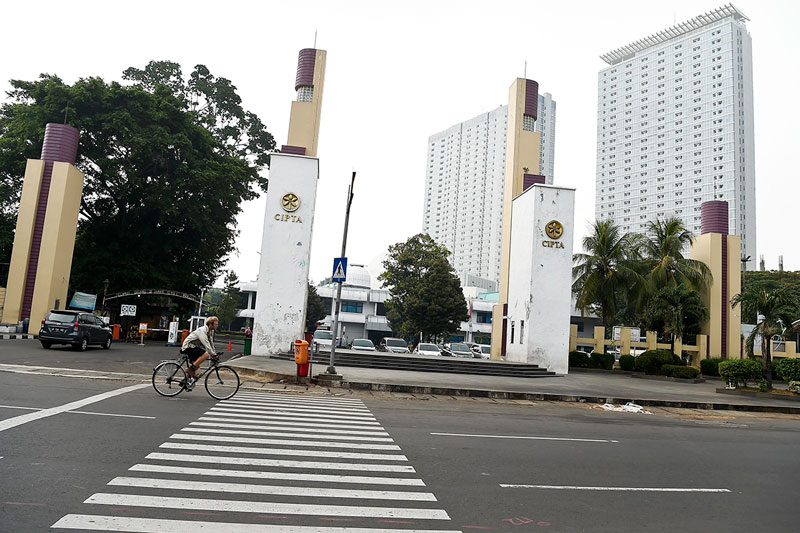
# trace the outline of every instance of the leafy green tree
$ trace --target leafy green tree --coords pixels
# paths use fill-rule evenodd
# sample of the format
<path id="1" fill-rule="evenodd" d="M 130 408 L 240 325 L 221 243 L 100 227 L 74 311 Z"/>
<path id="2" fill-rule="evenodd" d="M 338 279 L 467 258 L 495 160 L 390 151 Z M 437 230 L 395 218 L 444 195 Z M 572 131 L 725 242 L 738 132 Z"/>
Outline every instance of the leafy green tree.
<path id="1" fill-rule="evenodd" d="M 216 312 L 221 325 L 226 325 L 228 330 L 230 330 L 230 325 L 236 317 L 238 303 L 240 299 L 239 282 L 238 276 L 230 269 L 225 278 L 225 286 L 222 292 L 222 298 L 217 307 Z"/>
<path id="2" fill-rule="evenodd" d="M 800 272 L 792 271 L 744 271 L 743 276 L 742 285 L 743 289 L 753 287 L 756 289 L 763 289 L 767 291 L 771 291 L 785 286 L 792 297 L 792 299 L 795 303 L 793 314 L 800 318 Z M 742 313 L 742 321 L 754 325 L 757 321 L 756 313 L 748 314 L 743 308 Z"/>
<path id="3" fill-rule="evenodd" d="M 592 312 L 598 315 L 606 327 L 610 328 L 616 325 L 619 315 L 635 303 L 635 296 L 643 288 L 643 279 L 638 270 L 638 243 L 635 235 L 625 234 L 612 220 L 599 220 L 594 222 L 591 233 L 583 239 L 583 248 L 585 252 L 573 254 L 573 280 L 572 290 L 576 297 L 577 306 L 583 313 Z"/>
<path id="4" fill-rule="evenodd" d="M 3 243 L 9 242 L 7 219 L 15 219 L 26 158 L 39 158 L 46 122 L 66 122 L 82 132 L 77 167 L 86 174 L 70 282 L 73 289 L 101 293 L 104 278 L 117 290 L 141 288 L 167 288 L 193 293 L 215 281 L 226 257 L 234 251 L 235 225 L 241 202 L 257 197 L 257 187 L 266 190 L 266 180 L 258 173 L 268 162 L 268 153 L 275 141 L 255 115 L 244 110 L 234 86 L 223 78 L 215 78 L 200 64 L 185 81 L 177 63 L 153 62 L 142 70 L 128 69 L 124 77 L 134 84 L 126 86 L 96 78 L 84 78 L 69 86 L 56 76 L 43 75 L 36 81 L 11 81 L 10 102 L 0 106 L 0 253 L 8 253 Z M 5 254 L 0 262 L 9 262 Z"/>
<path id="5" fill-rule="evenodd" d="M 328 315 L 328 311 L 325 307 L 314 286 L 309 283 L 308 287 L 306 313 L 306 327 L 305 331 L 312 333 L 317 329 L 317 323 L 323 319 Z"/>
<path id="6" fill-rule="evenodd" d="M 648 271 L 647 276 L 651 295 L 656 293 L 659 289 L 669 286 L 687 284 L 699 291 L 703 290 L 711 281 L 711 272 L 707 265 L 697 260 L 683 257 L 683 250 L 688 248 L 691 244 L 693 236 L 680 219 L 674 218 L 648 222 L 647 235 L 641 241 L 641 250 L 645 257 L 645 262 Z"/>
<path id="7" fill-rule="evenodd" d="M 385 271 L 379 277 L 384 287 L 389 289 L 391 298 L 385 302 L 387 309 L 387 315 L 393 327 L 403 336 L 414 337 L 421 332 L 423 338 L 432 338 L 458 330 L 460 322 L 468 319 L 468 311 L 458 277 L 447 259 L 450 253 L 444 246 L 438 245 L 428 234 L 418 234 L 401 243 L 389 246 L 389 257 L 383 264 Z"/>
<path id="8" fill-rule="evenodd" d="M 649 329 L 660 331 L 671 337 L 671 350 L 674 354 L 675 338 L 685 338 L 686 334 L 699 333 L 701 324 L 708 319 L 709 313 L 699 293 L 691 287 L 681 286 L 668 286 L 658 290 L 650 299 L 647 311 L 646 321 Z"/>
<path id="9" fill-rule="evenodd" d="M 772 290 L 767 290 L 750 284 L 742 293 L 735 295 L 731 301 L 733 307 L 740 306 L 744 314 L 751 315 L 760 315 L 757 325 L 748 337 L 745 344 L 748 357 L 753 358 L 753 350 L 756 337 L 761 335 L 761 342 L 762 364 L 768 388 L 772 389 L 772 363 L 770 342 L 773 335 L 784 333 L 784 328 L 789 328 L 797 317 L 796 310 L 797 303 L 794 299 L 788 287 L 782 287 Z"/>

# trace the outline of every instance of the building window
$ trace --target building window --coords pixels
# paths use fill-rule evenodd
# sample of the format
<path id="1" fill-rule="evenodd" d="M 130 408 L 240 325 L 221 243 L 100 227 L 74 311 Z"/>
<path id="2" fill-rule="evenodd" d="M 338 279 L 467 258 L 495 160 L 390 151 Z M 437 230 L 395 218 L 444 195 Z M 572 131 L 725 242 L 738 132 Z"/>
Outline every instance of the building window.
<path id="1" fill-rule="evenodd" d="M 523 343 L 524 335 L 524 320 L 521 320 L 520 323 L 520 336 L 519 341 L 521 345 Z"/>
<path id="2" fill-rule="evenodd" d="M 476 322 L 478 323 L 482 323 L 491 324 L 492 318 L 492 314 L 489 312 L 482 312 L 478 311 L 477 313 L 476 311 Z"/>
<path id="3" fill-rule="evenodd" d="M 510 344 L 513 344 L 514 342 L 515 330 L 515 322 L 513 321 L 511 321 L 510 338 Z"/>
<path id="4" fill-rule="evenodd" d="M 363 313 L 363 302 L 343 301 L 341 303 L 341 312 L 358 313 Z"/>

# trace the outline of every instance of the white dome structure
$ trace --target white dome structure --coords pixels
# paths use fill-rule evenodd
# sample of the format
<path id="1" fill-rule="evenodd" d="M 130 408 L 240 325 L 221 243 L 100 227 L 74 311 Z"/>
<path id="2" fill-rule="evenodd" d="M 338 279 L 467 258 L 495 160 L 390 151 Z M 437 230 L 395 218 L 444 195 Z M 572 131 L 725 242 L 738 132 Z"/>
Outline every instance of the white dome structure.
<path id="1" fill-rule="evenodd" d="M 346 287 L 353 287 L 371 289 L 371 277 L 364 265 L 354 264 L 350 264 L 347 268 L 347 278 L 343 285 Z"/>

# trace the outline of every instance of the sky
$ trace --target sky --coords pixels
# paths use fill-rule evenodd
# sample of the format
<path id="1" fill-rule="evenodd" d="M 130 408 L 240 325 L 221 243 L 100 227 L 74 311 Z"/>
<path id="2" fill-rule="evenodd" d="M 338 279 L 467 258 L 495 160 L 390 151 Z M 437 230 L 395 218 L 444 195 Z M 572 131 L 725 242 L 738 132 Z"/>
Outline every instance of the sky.
<path id="1" fill-rule="evenodd" d="M 580 242 L 594 218 L 597 102 L 597 72 L 606 66 L 599 55 L 721 6 L 723 0 L 621 1 L 406 1 L 402 2 L 354 1 L 170 2 L 143 0 L 133 3 L 79 1 L 71 2 L 17 2 L 2 6 L 7 23 L 1 36 L 4 52 L 0 61 L 0 102 L 8 101 L 9 79 L 33 80 L 41 73 L 56 74 L 69 83 L 90 75 L 118 81 L 125 67 L 143 67 L 151 60 L 178 61 L 187 75 L 197 63 L 206 65 L 215 76 L 231 79 L 246 107 L 262 119 L 280 147 L 286 140 L 299 49 L 315 47 L 328 51 L 319 142 L 320 171 L 310 266 L 310 278 L 316 283 L 331 274 L 333 258 L 340 256 L 347 188 L 352 171 L 357 171 L 346 252 L 351 264 L 376 265 L 389 246 L 421 232 L 427 143 L 430 135 L 507 103 L 509 85 L 524 72 L 557 102 L 554 184 L 576 188 L 576 242 Z M 757 255 L 764 255 L 767 269 L 777 269 L 778 255 L 783 255 L 785 270 L 800 270 L 800 247 L 793 243 L 793 208 L 800 196 L 799 168 L 792 163 L 799 143 L 800 110 L 795 93 L 800 82 L 800 2 L 739 0 L 734 4 L 749 17 L 748 28 L 753 40 L 757 230 Z M 237 253 L 227 263 L 242 280 L 254 280 L 258 271 L 265 198 L 243 204 L 238 226 Z"/>

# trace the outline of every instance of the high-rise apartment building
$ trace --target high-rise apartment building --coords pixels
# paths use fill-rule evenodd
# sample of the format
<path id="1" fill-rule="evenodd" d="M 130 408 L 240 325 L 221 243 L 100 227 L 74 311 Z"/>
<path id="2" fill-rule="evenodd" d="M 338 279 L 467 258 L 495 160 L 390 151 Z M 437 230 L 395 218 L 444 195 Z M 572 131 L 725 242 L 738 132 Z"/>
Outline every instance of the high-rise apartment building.
<path id="1" fill-rule="evenodd" d="M 499 282 L 504 185 L 506 162 L 507 106 L 501 106 L 496 109 L 455 125 L 430 137 L 428 143 L 423 223 L 423 231 L 452 252 L 451 263 L 461 276 L 470 275 Z M 538 117 L 533 129 L 541 134 L 541 168 L 547 184 L 553 181 L 556 103 L 548 92 L 538 96 Z"/>
<path id="2" fill-rule="evenodd" d="M 598 99 L 596 193 L 596 218 L 615 220 L 625 231 L 642 232 L 648 221 L 674 216 L 680 218 L 695 235 L 700 235 L 700 204 L 711 199 L 728 201 L 730 233 L 741 236 L 743 256 L 755 256 L 756 237 L 752 62 L 751 39 L 745 24 L 747 17 L 732 5 L 727 5 L 600 56 L 609 66 L 598 73 Z"/>

